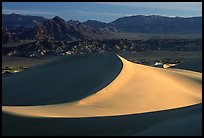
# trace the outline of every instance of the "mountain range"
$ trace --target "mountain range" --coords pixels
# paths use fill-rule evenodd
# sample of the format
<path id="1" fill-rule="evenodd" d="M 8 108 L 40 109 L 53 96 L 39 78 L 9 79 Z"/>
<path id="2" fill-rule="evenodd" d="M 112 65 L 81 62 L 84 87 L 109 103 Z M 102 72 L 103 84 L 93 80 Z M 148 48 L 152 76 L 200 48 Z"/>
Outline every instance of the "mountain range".
<path id="1" fill-rule="evenodd" d="M 51 19 L 47 19 L 39 16 L 30 16 L 14 14 L 6 15 L 2 14 L 2 54 L 12 56 L 16 56 L 37 57 L 47 55 L 81 54 L 108 51 L 113 51 L 124 50 L 132 52 L 140 51 L 159 50 L 182 50 L 180 51 L 198 50 L 202 50 L 202 38 L 197 38 L 189 37 L 186 39 L 177 38 L 178 36 L 193 35 L 191 36 L 197 35 L 201 36 L 202 30 L 202 17 L 193 17 L 189 18 L 156 16 L 155 15 L 149 16 L 138 15 L 138 16 L 123 17 L 109 23 L 92 20 L 88 20 L 84 22 L 75 21 L 71 20 L 67 21 L 57 16 Z M 119 38 L 116 34 L 121 35 L 131 35 L 138 33 L 143 34 L 150 38 L 146 39 L 142 38 L 141 39 L 133 40 Z M 161 38 L 153 39 L 147 35 L 151 34 L 160 34 L 160 36 L 170 34 L 177 35 L 176 37 L 165 39 Z M 115 35 L 117 37 L 110 38 Z"/>
<path id="2" fill-rule="evenodd" d="M 35 26 L 47 20 L 46 18 L 39 16 L 33 16 L 23 15 L 17 14 L 11 13 L 13 14 L 2 14 L 2 26 L 5 27 L 29 27 L 27 28 Z"/>
<path id="3" fill-rule="evenodd" d="M 121 31 L 136 33 L 159 34 L 201 34 L 202 32 L 202 17 L 192 17 L 188 18 L 176 17 L 171 17 L 159 16 L 155 15 L 147 16 L 137 15 L 139 16 L 123 17 L 116 20 L 111 23 L 110 24 L 114 26 Z"/>
<path id="4" fill-rule="evenodd" d="M 22 38 L 38 40 L 44 39 L 53 40 L 59 40 L 59 41 L 63 40 L 72 41 L 77 40 L 81 40 L 88 39 L 92 35 L 97 34 L 101 34 L 102 32 L 90 26 L 87 26 L 79 22 L 76 22 L 66 21 L 61 18 L 57 16 L 52 19 L 47 20 L 44 22 L 32 28 L 23 34 Z"/>
<path id="5" fill-rule="evenodd" d="M 181 17 L 169 17 L 154 15 L 146 16 L 142 15 L 138 15 L 136 16 L 131 16 L 119 18 L 114 21 L 109 23 L 105 23 L 97 21 L 91 20 L 84 22 L 87 25 L 92 26 L 96 28 L 113 28 L 118 31 L 121 32 L 135 33 L 152 34 L 201 34 L 202 32 L 202 17 L 191 17 L 187 18 Z"/>
<path id="6" fill-rule="evenodd" d="M 30 16 L 15 14 L 2 14 L 2 27 L 4 32 L 6 31 L 12 33 L 17 37 L 21 39 L 28 39 L 37 40 L 41 39 L 62 40 L 71 40 L 73 41 L 78 40 L 91 39 L 95 36 L 112 32 L 140 33 L 145 34 L 202 34 L 202 17 L 190 17 L 186 18 L 180 17 L 169 17 L 153 15 L 147 16 L 141 15 L 125 17 L 119 18 L 112 22 L 106 23 L 94 20 L 88 20 L 85 22 L 74 21 L 72 20 L 67 21 L 57 16 L 51 19 L 47 19 L 43 17 L 37 16 Z"/>

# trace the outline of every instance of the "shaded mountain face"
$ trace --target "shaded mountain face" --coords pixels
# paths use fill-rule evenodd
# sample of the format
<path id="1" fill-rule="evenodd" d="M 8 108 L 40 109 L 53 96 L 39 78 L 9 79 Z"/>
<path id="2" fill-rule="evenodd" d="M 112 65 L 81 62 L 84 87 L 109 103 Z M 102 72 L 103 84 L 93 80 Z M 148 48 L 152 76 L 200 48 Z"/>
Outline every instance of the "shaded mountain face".
<path id="1" fill-rule="evenodd" d="M 202 17 L 198 17 L 184 18 L 179 17 L 171 18 L 173 17 L 155 16 L 157 15 L 147 16 L 140 15 L 136 16 L 133 16 L 120 18 L 110 23 L 111 25 L 116 27 L 119 30 L 123 32 L 139 33 L 156 34 L 163 34 L 161 33 L 168 34 L 201 34 L 202 32 Z"/>
<path id="2" fill-rule="evenodd" d="M 85 35 L 83 36 L 92 37 L 94 35 L 98 35 L 106 33 L 105 31 L 100 29 L 101 28 L 97 28 L 90 26 L 87 25 L 78 21 L 74 21 L 70 20 L 71 21 L 66 22 L 71 25 L 76 29 L 74 30 L 81 32 L 81 34 Z"/>
<path id="3" fill-rule="evenodd" d="M 94 27 L 95 28 L 97 28 L 101 30 L 108 31 L 117 32 L 117 30 L 115 26 L 109 23 L 106 23 L 94 20 L 88 20 L 85 22 L 83 22 L 83 24 Z"/>
<path id="4" fill-rule="evenodd" d="M 106 23 L 94 20 L 88 20 L 85 22 L 82 23 L 89 26 L 92 26 L 96 28 L 104 28 L 110 26 L 108 23 Z"/>
<path id="5" fill-rule="evenodd" d="M 104 33 L 96 29 L 85 25 L 79 22 L 68 21 L 68 22 L 57 16 L 52 19 L 46 21 L 40 24 L 23 34 L 22 37 L 23 38 L 38 40 L 46 39 L 49 40 L 64 40 L 71 41 L 88 39 L 92 35 L 96 34 L 100 34 Z"/>
<path id="6" fill-rule="evenodd" d="M 23 37 L 21 37 L 23 33 L 27 31 L 31 28 L 36 26 L 47 20 L 46 18 L 39 16 L 29 16 L 17 14 L 2 14 L 2 35 L 3 33 L 2 40 L 3 44 L 6 43 L 12 43 L 19 42 L 21 38 L 22 39 L 26 39 Z"/>
<path id="7" fill-rule="evenodd" d="M 2 23 L 3 27 L 6 27 L 4 28 L 9 27 L 33 27 L 47 20 L 46 18 L 39 16 L 29 16 L 17 14 L 2 14 Z"/>
<path id="8" fill-rule="evenodd" d="M 28 37 L 28 39 L 38 39 L 36 40 L 44 39 L 59 40 L 63 40 L 67 39 L 68 40 L 76 38 L 83 38 L 83 36 L 74 30 L 74 28 L 66 23 L 67 22 L 58 17 L 54 17 L 53 19 L 47 20 L 47 21 L 43 23 L 38 25 L 27 32 L 25 33 L 23 37 Z"/>
<path id="9" fill-rule="evenodd" d="M 8 32 L 2 31 L 2 42 L 3 44 L 8 43 L 15 43 L 20 42 L 20 39 L 12 33 L 10 32 Z"/>

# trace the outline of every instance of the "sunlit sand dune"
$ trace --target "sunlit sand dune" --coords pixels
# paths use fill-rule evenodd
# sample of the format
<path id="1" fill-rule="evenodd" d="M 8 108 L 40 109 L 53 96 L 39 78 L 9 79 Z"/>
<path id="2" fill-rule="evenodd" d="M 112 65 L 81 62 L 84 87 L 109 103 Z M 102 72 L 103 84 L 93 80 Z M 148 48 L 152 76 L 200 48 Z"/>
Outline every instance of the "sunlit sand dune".
<path id="1" fill-rule="evenodd" d="M 2 78 L 3 83 L 2 104 L 2 135 L 9 136 L 13 135 L 16 136 L 49 136 L 60 135 L 65 136 L 80 135 L 84 136 L 97 135 L 102 136 L 106 135 L 157 136 L 161 135 L 178 136 L 202 136 L 202 73 L 172 68 L 165 69 L 152 67 L 133 63 L 119 56 L 109 53 L 98 54 L 78 56 L 64 56 L 55 61 L 34 67 L 28 69 L 19 73 L 8 76 Z"/>
<path id="2" fill-rule="evenodd" d="M 63 102 L 56 104 L 41 105 L 31 106 L 2 106 L 3 112 L 24 116 L 37 117 L 46 117 L 69 118 L 94 117 L 98 117 L 135 114 L 166 110 L 171 109 L 189 106 L 196 104 L 202 103 L 202 74 L 195 72 L 177 69 L 163 69 L 151 67 L 133 63 L 128 61 L 121 57 L 119 57 L 122 62 L 122 69 L 115 79 L 109 84 L 105 87 L 98 91 L 86 97 L 76 101 L 72 102 Z M 70 93 L 76 92 L 74 88 L 59 94 Z M 64 80 L 64 87 L 69 87 L 69 83 L 68 80 Z M 63 77 L 68 78 L 68 76 L 62 70 Z M 49 95 L 50 92 L 41 90 L 41 92 Z M 85 79 L 84 83 L 90 85 Z M 83 76 L 76 79 L 81 80 Z M 93 59 L 89 58 L 89 60 L 94 60 L 94 56 Z M 79 67 L 79 68 L 83 69 L 83 66 Z M 54 84 L 50 84 L 51 88 Z M 48 98 L 55 98 L 54 94 L 53 97 Z M 77 86 L 80 87 L 81 83 Z M 100 65 L 100 62 L 96 63 Z M 68 63 L 62 63 L 65 64 L 70 64 Z"/>

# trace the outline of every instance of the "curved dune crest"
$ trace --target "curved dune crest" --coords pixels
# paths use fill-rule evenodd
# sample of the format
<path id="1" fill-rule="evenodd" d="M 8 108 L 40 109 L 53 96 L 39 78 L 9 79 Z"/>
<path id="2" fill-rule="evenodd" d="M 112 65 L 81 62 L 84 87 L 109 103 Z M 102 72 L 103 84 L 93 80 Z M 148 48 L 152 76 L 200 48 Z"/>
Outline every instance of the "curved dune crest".
<path id="1" fill-rule="evenodd" d="M 124 115 L 142 113 L 158 111 L 171 109 L 183 107 L 192 105 L 202 103 L 202 74 L 200 73 L 189 71 L 177 69 L 164 69 L 158 68 L 137 64 L 130 62 L 119 56 L 123 64 L 123 67 L 120 73 L 110 84 L 102 89 L 96 93 L 82 99 L 76 102 L 72 102 L 66 103 L 49 105 L 37 106 L 2 106 L 2 110 L 5 112 L 18 115 L 34 117 L 46 117 L 69 118 L 92 117 L 105 116 L 109 116 Z"/>
<path id="2" fill-rule="evenodd" d="M 77 101 L 100 90 L 109 84 L 117 77 L 120 72 L 122 68 L 122 63 L 119 58 L 115 55 L 110 53 L 105 53 L 103 54 L 75 55 L 71 56 L 66 56 L 60 57 L 56 60 L 45 64 L 36 66 L 28 69 L 22 72 L 6 77 L 2 79 L 3 83 L 2 84 L 3 88 L 2 99 L 2 105 L 7 106 L 27 106 L 46 105 L 64 103 Z"/>

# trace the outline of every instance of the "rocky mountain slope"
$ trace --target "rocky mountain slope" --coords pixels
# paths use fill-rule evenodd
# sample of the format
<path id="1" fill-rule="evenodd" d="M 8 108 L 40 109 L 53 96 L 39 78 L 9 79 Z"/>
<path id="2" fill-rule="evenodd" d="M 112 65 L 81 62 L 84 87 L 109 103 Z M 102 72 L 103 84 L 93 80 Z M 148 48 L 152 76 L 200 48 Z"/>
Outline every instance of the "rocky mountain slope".
<path id="1" fill-rule="evenodd" d="M 137 15 L 138 16 L 123 17 L 116 20 L 110 23 L 111 25 L 116 27 L 118 30 L 126 32 L 138 33 L 157 34 L 201 34 L 202 32 L 202 17 L 191 17 L 187 18 L 179 17 L 169 17 L 153 15 L 149 16 Z"/>
<path id="2" fill-rule="evenodd" d="M 74 22 L 68 21 L 68 22 L 57 16 L 52 19 L 50 19 L 44 22 L 29 30 L 22 35 L 22 38 L 37 40 L 55 40 L 62 41 L 60 40 L 72 41 L 83 40 L 91 38 L 92 35 L 96 35 L 104 33 L 103 32 L 99 30 L 89 26 L 87 26 L 79 22 Z"/>
<path id="3" fill-rule="evenodd" d="M 39 16 L 32 16 L 24 15 L 16 14 L 12 13 L 14 14 L 2 14 L 2 26 L 6 28 L 7 27 L 32 27 L 37 25 L 47 20 L 46 18 Z"/>

